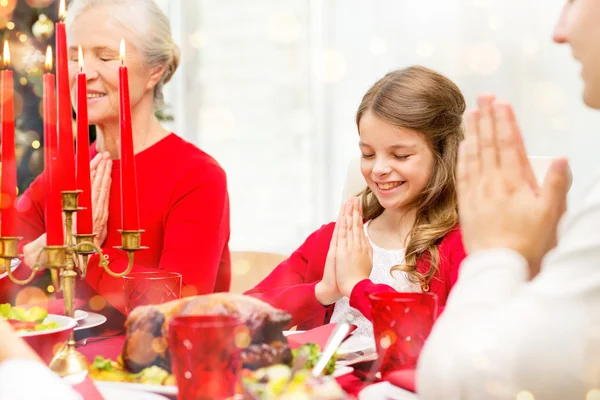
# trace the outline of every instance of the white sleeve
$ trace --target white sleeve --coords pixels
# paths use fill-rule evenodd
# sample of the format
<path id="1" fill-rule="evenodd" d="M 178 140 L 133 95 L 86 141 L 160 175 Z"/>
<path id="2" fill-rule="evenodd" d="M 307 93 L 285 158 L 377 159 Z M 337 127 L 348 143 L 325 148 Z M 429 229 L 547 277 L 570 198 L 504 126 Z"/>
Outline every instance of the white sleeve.
<path id="1" fill-rule="evenodd" d="M 82 400 L 81 395 L 71 388 L 72 387 L 38 361 L 26 359 L 12 359 L 0 363 L 0 399 L 21 400 Z"/>
<path id="2" fill-rule="evenodd" d="M 541 273 L 531 282 L 526 282 L 527 262 L 518 254 L 505 248 L 479 252 L 467 257 L 461 267 L 459 278 L 450 295 L 444 312 L 436 323 L 421 355 L 417 373 L 417 388 L 421 400 L 437 399 L 454 400 L 515 399 L 519 392 L 529 392 L 537 399 L 584 399 L 589 391 L 600 387 L 600 278 L 600 182 L 597 183 L 581 208 L 562 222 L 559 246 L 544 259 Z"/>

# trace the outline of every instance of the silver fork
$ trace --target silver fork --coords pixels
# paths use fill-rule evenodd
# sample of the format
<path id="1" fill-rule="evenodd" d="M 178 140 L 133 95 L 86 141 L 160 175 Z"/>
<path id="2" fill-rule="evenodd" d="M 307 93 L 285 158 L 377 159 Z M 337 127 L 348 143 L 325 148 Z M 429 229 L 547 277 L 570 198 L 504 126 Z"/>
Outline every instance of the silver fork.
<path id="1" fill-rule="evenodd" d="M 76 347 L 80 347 L 84 346 L 89 343 L 93 343 L 113 338 L 114 337 L 122 335 L 125 332 L 117 332 L 112 334 L 96 337 L 87 337 L 76 341 L 75 345 Z"/>

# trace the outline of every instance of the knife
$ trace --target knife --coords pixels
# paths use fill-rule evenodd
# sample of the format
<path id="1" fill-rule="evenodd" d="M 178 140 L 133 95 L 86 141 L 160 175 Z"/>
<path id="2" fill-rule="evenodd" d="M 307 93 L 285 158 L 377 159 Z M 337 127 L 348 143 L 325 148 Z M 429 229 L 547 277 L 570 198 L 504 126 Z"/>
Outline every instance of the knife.
<path id="1" fill-rule="evenodd" d="M 320 357 L 314 367 L 311 374 L 315 377 L 319 377 L 322 373 L 331 358 L 342 342 L 350 331 L 351 325 L 348 321 L 343 322 L 338 324 L 329 338 L 322 352 Z"/>

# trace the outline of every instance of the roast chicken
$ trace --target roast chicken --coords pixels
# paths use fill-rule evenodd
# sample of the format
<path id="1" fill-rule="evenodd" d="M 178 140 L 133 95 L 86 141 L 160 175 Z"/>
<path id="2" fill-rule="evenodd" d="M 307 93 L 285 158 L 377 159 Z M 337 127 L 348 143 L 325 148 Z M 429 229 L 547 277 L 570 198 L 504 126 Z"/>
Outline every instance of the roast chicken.
<path id="1" fill-rule="evenodd" d="M 291 315 L 281 310 L 277 309 L 262 301 L 245 295 L 229 293 L 214 294 L 183 298 L 159 305 L 143 306 L 135 308 L 128 317 L 126 323 L 126 341 L 123 349 L 122 360 L 129 371 L 136 373 L 148 367 L 157 366 L 171 372 L 170 354 L 167 343 L 168 326 L 172 317 L 182 315 L 229 315 L 237 318 L 246 324 L 250 333 L 250 344 L 241 351 L 242 368 L 255 369 L 277 364 L 291 364 L 292 354 L 282 330 L 291 322 Z"/>

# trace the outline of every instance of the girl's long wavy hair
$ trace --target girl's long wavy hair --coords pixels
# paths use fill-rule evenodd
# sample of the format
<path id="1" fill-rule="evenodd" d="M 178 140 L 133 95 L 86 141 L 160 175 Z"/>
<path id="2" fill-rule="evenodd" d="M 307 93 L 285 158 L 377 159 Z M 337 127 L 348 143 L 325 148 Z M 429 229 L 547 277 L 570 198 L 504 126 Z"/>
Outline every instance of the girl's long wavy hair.
<path id="1" fill-rule="evenodd" d="M 405 249 L 405 263 L 391 268 L 407 272 L 410 281 L 420 285 L 424 290 L 428 290 L 430 281 L 436 274 L 439 264 L 439 255 L 438 246 L 445 235 L 451 231 L 458 221 L 456 183 L 455 174 L 459 144 L 464 135 L 463 116 L 466 106 L 464 98 L 458 86 L 441 74 L 422 66 L 414 66 L 390 72 L 372 86 L 364 96 L 356 114 L 357 127 L 363 115 L 368 112 L 389 123 L 399 127 L 411 129 L 421 133 L 426 140 L 434 156 L 434 165 L 430 180 L 414 203 L 417 210 L 415 223 L 409 232 Z M 362 193 L 362 205 L 364 218 L 368 220 L 378 217 L 385 210 L 368 187 Z M 428 258 L 430 266 L 428 270 L 423 272 L 417 270 L 417 260 L 423 257 Z"/>

